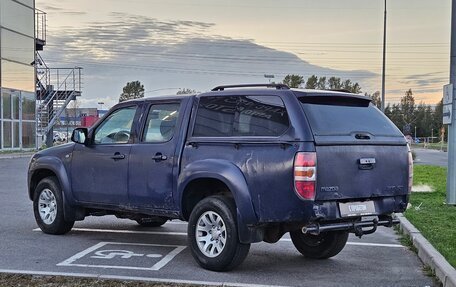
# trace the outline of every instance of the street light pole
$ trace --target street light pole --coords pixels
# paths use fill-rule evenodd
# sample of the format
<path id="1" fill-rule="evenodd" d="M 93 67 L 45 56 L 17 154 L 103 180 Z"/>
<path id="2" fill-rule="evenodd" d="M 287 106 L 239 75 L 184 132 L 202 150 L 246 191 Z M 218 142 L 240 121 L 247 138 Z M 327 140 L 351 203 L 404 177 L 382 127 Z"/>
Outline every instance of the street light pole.
<path id="1" fill-rule="evenodd" d="M 454 115 L 456 111 L 456 102 L 454 98 L 456 94 L 456 0 L 452 0 L 451 32 L 450 71 L 450 84 L 453 84 L 453 102 L 451 112 L 451 123 L 448 127 L 448 163 L 447 186 L 447 195 L 446 200 L 447 204 L 456 205 L 456 160 L 456 118 Z M 443 136 L 442 141 L 443 143 Z"/>
<path id="2" fill-rule="evenodd" d="M 383 56 L 382 75 L 382 93 L 381 98 L 382 96 L 381 104 L 381 108 L 382 112 L 385 112 L 385 76 L 386 56 L 386 30 L 387 10 L 387 0 L 384 0 L 384 15 L 383 42 Z"/>

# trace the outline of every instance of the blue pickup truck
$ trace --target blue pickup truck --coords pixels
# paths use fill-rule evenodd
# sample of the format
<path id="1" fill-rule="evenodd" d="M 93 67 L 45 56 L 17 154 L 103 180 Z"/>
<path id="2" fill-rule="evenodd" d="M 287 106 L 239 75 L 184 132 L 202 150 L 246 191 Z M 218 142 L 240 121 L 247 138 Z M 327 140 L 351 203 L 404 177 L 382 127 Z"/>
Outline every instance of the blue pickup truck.
<path id="1" fill-rule="evenodd" d="M 406 210 L 412 181 L 412 156 L 403 135 L 386 116 L 373 105 L 368 97 L 345 92 L 290 89 L 284 84 L 220 86 L 209 92 L 195 95 L 146 98 L 119 103 L 90 129 L 82 128 L 74 129 L 71 143 L 38 152 L 31 158 L 28 175 L 28 192 L 33 205 L 36 222 L 43 232 L 50 234 L 65 234 L 71 230 L 75 221 L 82 220 L 87 216 L 113 215 L 134 220 L 145 227 L 158 227 L 173 219 L 188 221 L 188 244 L 195 259 L 203 268 L 218 271 L 230 270 L 242 263 L 248 253 L 251 243 L 263 241 L 274 244 L 288 231 L 294 245 L 305 257 L 322 259 L 334 256 L 344 248 L 349 232 L 360 236 L 375 232 L 378 226 L 391 226 L 397 223 L 393 213 Z"/>

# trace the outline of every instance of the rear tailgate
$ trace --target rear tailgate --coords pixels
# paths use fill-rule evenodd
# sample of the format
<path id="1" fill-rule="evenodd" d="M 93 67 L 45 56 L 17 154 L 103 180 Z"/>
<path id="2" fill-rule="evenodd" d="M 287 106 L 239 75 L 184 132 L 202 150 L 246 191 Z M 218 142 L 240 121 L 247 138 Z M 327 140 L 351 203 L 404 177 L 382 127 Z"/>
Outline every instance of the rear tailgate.
<path id="1" fill-rule="evenodd" d="M 387 117 L 370 103 L 369 98 L 357 96 L 330 96 L 318 95 L 314 96 L 299 97 L 301 103 L 310 124 L 315 140 L 317 157 L 317 171 L 316 200 L 322 201 L 347 200 L 362 200 L 368 198 L 404 195 L 408 193 L 408 148 L 404 136 Z"/>
<path id="2" fill-rule="evenodd" d="M 342 146 L 316 146 L 317 158 L 317 175 L 316 200 L 357 199 L 388 196 L 393 196 L 407 194 L 408 190 L 408 150 L 406 146 L 370 146 L 366 145 L 360 146 L 355 145 L 349 146 L 346 145 Z"/>

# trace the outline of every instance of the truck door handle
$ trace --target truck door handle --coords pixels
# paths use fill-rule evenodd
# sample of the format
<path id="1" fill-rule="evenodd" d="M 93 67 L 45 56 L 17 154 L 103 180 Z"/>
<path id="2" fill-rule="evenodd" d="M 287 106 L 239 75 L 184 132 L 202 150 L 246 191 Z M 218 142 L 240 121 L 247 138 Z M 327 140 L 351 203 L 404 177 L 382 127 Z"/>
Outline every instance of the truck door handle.
<path id="1" fill-rule="evenodd" d="M 156 153 L 155 156 L 152 157 L 153 161 L 154 159 L 156 163 L 157 162 L 167 160 L 167 156 L 163 155 L 160 153 Z"/>
<path id="2" fill-rule="evenodd" d="M 125 155 L 118 152 L 116 152 L 112 157 L 111 155 L 111 159 L 118 160 L 120 160 L 125 159 Z"/>

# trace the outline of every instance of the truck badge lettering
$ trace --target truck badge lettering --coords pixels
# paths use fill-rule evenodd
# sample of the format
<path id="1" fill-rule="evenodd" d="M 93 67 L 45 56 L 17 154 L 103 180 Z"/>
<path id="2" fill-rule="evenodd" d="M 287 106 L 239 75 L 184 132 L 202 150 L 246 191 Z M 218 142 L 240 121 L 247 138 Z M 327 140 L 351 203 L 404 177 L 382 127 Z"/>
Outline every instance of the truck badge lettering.
<path id="1" fill-rule="evenodd" d="M 326 187 L 322 187 L 319 189 L 323 192 L 337 192 L 339 191 L 339 187 L 337 186 L 330 186 Z"/>

